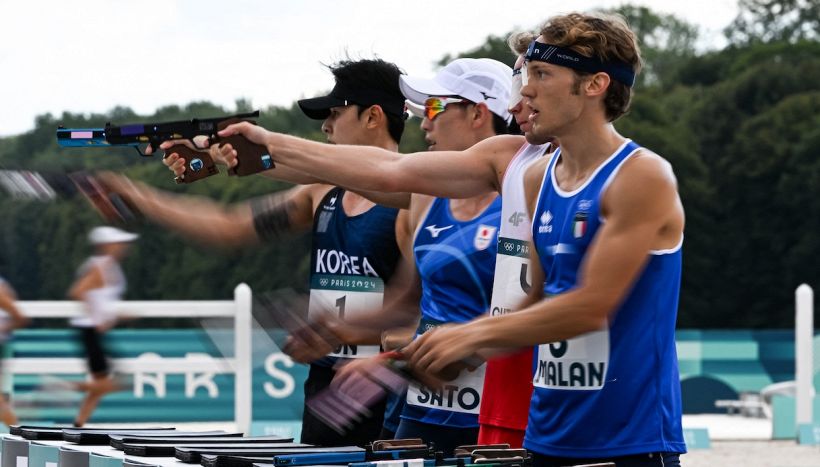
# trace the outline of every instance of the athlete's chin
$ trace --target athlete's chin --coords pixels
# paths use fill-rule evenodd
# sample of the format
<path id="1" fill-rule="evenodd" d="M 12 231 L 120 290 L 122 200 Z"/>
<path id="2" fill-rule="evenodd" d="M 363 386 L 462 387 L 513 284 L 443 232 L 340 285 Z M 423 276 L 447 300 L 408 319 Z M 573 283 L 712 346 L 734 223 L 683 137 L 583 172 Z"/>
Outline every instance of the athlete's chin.
<path id="1" fill-rule="evenodd" d="M 536 145 L 541 145 L 551 141 L 555 138 L 548 132 L 544 131 L 536 125 L 534 125 L 528 130 L 524 130 L 526 139 L 529 144 Z"/>

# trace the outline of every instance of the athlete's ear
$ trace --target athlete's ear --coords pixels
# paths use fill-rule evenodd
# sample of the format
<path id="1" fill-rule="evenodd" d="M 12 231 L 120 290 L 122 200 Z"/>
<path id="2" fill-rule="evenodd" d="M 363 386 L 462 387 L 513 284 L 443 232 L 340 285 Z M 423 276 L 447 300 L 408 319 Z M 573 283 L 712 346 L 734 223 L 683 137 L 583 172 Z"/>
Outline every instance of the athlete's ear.
<path id="1" fill-rule="evenodd" d="M 386 125 L 386 116 L 381 106 L 377 105 L 372 105 L 361 115 L 365 120 L 365 124 L 366 128 L 371 129 L 375 129 L 383 125 Z"/>
<path id="2" fill-rule="evenodd" d="M 478 103 L 472 106 L 471 123 L 474 128 L 480 128 L 486 120 L 492 121 L 492 113 L 484 102 Z"/>
<path id="3" fill-rule="evenodd" d="M 611 82 L 611 78 L 607 73 L 599 72 L 586 79 L 586 82 L 584 86 L 587 96 L 596 96 L 603 95 L 607 90 Z"/>

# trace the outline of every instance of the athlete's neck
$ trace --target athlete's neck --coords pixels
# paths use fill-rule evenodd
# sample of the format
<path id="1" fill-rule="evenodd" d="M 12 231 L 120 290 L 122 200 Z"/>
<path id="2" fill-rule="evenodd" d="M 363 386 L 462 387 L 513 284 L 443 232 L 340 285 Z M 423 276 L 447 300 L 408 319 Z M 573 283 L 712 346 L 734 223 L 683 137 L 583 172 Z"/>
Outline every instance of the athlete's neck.
<path id="1" fill-rule="evenodd" d="M 498 195 L 497 191 L 465 199 L 450 199 L 450 208 L 451 214 L 455 219 L 463 222 L 472 220 L 479 216 Z"/>
<path id="2" fill-rule="evenodd" d="M 560 149 L 560 159 L 557 163 L 555 169 L 556 179 L 560 187 L 565 190 L 571 191 L 584 183 L 600 165 L 614 153 L 626 140 L 614 128 L 610 122 L 603 125 L 587 126 L 583 128 L 579 127 L 579 131 L 566 134 L 561 136 L 558 142 Z"/>
<path id="3" fill-rule="evenodd" d="M 375 135 L 372 140 L 365 145 L 372 146 L 384 149 L 393 152 L 398 152 L 399 145 L 385 130 L 384 134 Z"/>

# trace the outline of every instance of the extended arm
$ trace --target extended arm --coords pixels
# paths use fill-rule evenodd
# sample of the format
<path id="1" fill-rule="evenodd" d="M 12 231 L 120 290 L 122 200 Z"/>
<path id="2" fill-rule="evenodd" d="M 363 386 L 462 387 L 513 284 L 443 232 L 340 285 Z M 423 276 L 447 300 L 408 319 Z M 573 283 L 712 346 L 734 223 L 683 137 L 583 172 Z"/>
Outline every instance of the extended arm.
<path id="1" fill-rule="evenodd" d="M 280 164 L 274 168 L 259 173 L 273 180 L 289 182 L 297 185 L 326 184 L 327 182 L 320 178 L 284 165 Z M 408 209 L 410 201 L 410 193 L 388 193 L 384 192 L 349 189 L 378 204 L 399 209 Z M 209 154 L 217 163 L 222 164 L 230 168 L 236 166 L 238 162 L 237 152 L 229 144 L 212 146 L 207 150 Z M 172 153 L 163 158 L 163 163 L 178 177 L 184 176 L 186 160 L 177 153 Z M 171 147 L 175 144 L 182 144 L 193 149 L 204 150 L 195 147 L 187 140 L 173 140 L 162 144 L 161 148 L 166 149 Z"/>
<path id="2" fill-rule="evenodd" d="M 184 196 L 158 190 L 141 183 L 134 182 L 124 177 L 107 174 L 103 178 L 104 183 L 139 210 L 145 217 L 176 232 L 208 244 L 222 246 L 240 246 L 294 231 L 303 231 L 311 226 L 313 215 L 313 201 L 317 192 L 326 191 L 328 187 L 317 185 L 298 187 L 229 208 L 205 197 Z"/>
<path id="3" fill-rule="evenodd" d="M 252 141 L 265 145 L 276 162 L 300 171 L 312 174 L 341 186 L 370 191 L 420 193 L 443 197 L 464 198 L 499 190 L 501 178 L 509 161 L 524 142 L 523 137 L 506 135 L 489 138 L 464 151 L 446 151 L 426 152 L 403 155 L 383 149 L 365 146 L 329 145 L 268 131 L 252 125 L 241 123 L 227 127 L 220 135 L 242 134 Z"/>

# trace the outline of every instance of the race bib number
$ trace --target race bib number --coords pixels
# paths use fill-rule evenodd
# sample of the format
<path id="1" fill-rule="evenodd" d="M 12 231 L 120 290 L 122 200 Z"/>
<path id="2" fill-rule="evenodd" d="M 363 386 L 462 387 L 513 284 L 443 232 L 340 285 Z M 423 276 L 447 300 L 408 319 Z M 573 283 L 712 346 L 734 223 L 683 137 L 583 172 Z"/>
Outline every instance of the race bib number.
<path id="1" fill-rule="evenodd" d="M 585 334 L 568 340 L 547 344 L 543 344 L 538 347 L 538 359 L 533 382 L 535 387 L 566 390 L 600 390 L 604 387 L 609 361 L 609 331 L 608 326 L 606 329 Z"/>
<path id="2" fill-rule="evenodd" d="M 491 315 L 494 316 L 506 314 L 512 311 L 512 307 L 522 302 L 526 297 L 532 286 L 532 282 L 529 257 L 529 243 L 523 241 L 505 238 L 499 238 L 498 253 L 496 257 L 496 265 L 492 297 Z"/>
<path id="3" fill-rule="evenodd" d="M 309 308 L 309 317 L 313 318 L 319 313 L 333 313 L 342 319 L 351 317 L 357 314 L 380 309 L 383 303 L 384 284 L 380 278 L 356 276 L 314 275 L 311 280 L 311 286 Z M 378 354 L 380 350 L 379 345 L 350 345 L 344 344 L 327 355 L 331 357 L 350 358 L 367 358 Z"/>
<path id="4" fill-rule="evenodd" d="M 473 371 L 463 370 L 455 380 L 448 382 L 439 390 L 434 390 L 412 382 L 408 388 L 406 400 L 408 404 L 420 407 L 430 408 L 462 413 L 475 414 L 479 413 L 481 395 L 483 388 L 485 369 L 486 365 L 482 365 Z"/>

